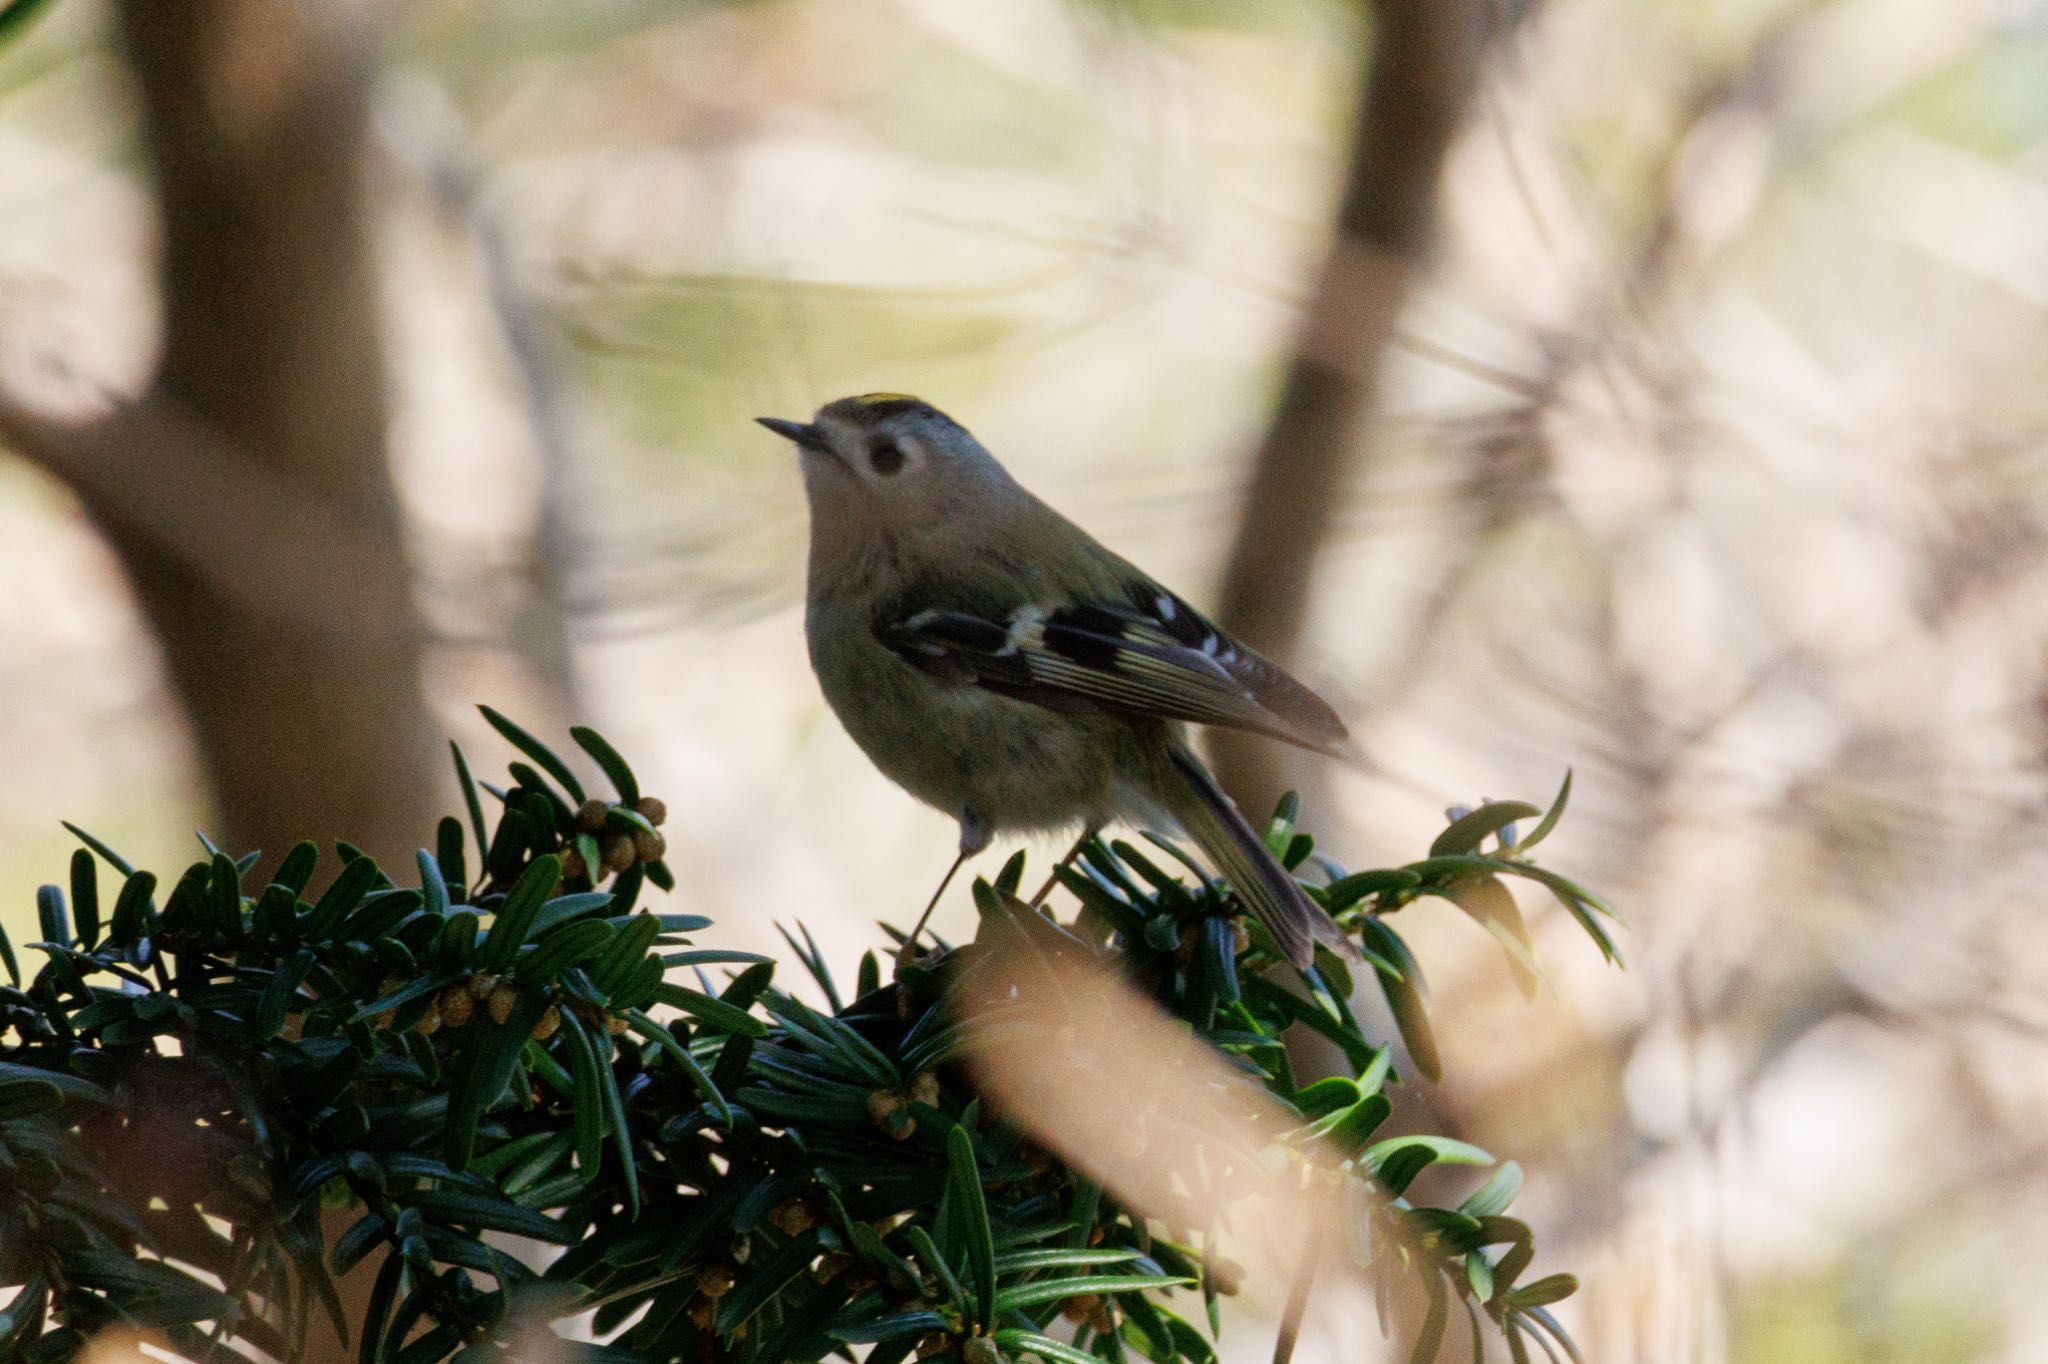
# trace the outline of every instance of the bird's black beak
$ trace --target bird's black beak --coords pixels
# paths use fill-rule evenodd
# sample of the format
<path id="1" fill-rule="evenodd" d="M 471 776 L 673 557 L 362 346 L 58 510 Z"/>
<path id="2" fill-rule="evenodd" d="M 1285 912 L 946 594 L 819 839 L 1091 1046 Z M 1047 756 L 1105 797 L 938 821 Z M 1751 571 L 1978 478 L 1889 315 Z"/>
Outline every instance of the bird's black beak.
<path id="1" fill-rule="evenodd" d="M 815 426 L 779 418 L 761 417 L 754 419 L 763 427 L 794 442 L 802 447 L 819 448 L 824 444 L 822 436 Z"/>

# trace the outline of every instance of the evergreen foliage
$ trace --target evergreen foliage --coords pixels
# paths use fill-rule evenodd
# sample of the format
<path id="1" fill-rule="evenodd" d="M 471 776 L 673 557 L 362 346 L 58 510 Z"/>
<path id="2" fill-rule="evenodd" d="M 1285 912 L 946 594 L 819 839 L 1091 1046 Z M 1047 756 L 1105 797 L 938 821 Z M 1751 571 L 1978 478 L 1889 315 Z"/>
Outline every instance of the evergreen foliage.
<path id="1" fill-rule="evenodd" d="M 57 1364 L 109 1326 L 136 1326 L 189 1359 L 298 1358 L 313 1314 L 329 1315 L 367 1364 L 508 1359 L 516 1327 L 592 1312 L 601 1345 L 566 1346 L 593 1360 L 811 1361 L 835 1354 L 889 1364 L 908 1358 L 1207 1361 L 1232 1269 L 1198 1242 L 1131 1213 L 985 1109 L 972 1087 L 953 1001 L 984 959 L 974 945 L 924 955 L 893 973 L 870 951 L 845 989 L 806 932 L 789 940 L 820 1009 L 779 985 L 775 961 L 700 944 L 708 919 L 642 907 L 649 886 L 669 889 L 660 805 L 598 734 L 571 732 L 617 793 L 591 799 L 561 756 L 500 715 L 485 714 L 519 753 L 506 787 L 479 786 L 456 751 L 468 819 L 445 818 L 403 884 L 352 847 L 299 844 L 257 885 L 258 857 L 212 849 L 166 887 L 81 830 L 66 886 L 39 892 L 42 965 L 28 982 L 0 936 L 0 1280 L 0 1359 Z M 1039 915 L 1018 899 L 1022 854 L 974 891 L 983 921 L 1101 958 L 1300 1117 L 1288 1141 L 1336 1142 L 1353 1187 L 1353 1253 L 1386 1296 L 1408 1281 L 1421 1291 L 1415 1358 L 1435 1357 L 1453 1301 L 1503 1334 L 1513 1357 L 1570 1346 L 1547 1307 L 1576 1287 L 1569 1274 L 1531 1278 L 1531 1229 L 1505 1213 L 1522 1177 L 1509 1161 L 1455 1207 L 1417 1202 L 1411 1184 L 1432 1163 L 1492 1165 L 1487 1153 L 1441 1136 L 1375 1137 L 1389 1111 L 1394 1051 L 1360 1030 L 1343 965 L 1330 956 L 1292 982 L 1259 927 L 1170 843 L 1091 842 L 1060 879 L 1080 905 L 1070 924 Z M 1439 1069 L 1415 961 L 1387 916 L 1423 895 L 1452 899 L 1498 936 L 1525 984 L 1536 971 L 1505 875 L 1538 880 L 1613 954 L 1598 897 L 1527 859 L 1564 807 L 1565 790 L 1547 812 L 1509 801 L 1458 813 L 1422 861 L 1397 869 L 1320 876 L 1313 893 L 1363 942 L 1417 1071 Z M 1353 1074 L 1297 1080 L 1279 1037 L 1296 1023 L 1333 1042 Z M 376 1276 L 366 1320 L 347 1320 L 333 1279 L 361 1264 Z M 1287 801 L 1267 836 L 1290 869 L 1313 857 Z"/>

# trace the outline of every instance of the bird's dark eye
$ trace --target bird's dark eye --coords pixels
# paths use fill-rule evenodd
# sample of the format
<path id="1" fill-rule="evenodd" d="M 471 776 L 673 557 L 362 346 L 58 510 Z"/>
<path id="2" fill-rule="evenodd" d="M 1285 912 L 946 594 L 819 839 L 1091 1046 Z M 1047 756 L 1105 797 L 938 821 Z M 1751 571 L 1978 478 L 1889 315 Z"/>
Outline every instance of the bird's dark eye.
<path id="1" fill-rule="evenodd" d="M 905 462 L 904 452 L 895 440 L 884 438 L 873 443 L 869 452 L 870 465 L 876 474 L 891 475 L 900 470 Z"/>

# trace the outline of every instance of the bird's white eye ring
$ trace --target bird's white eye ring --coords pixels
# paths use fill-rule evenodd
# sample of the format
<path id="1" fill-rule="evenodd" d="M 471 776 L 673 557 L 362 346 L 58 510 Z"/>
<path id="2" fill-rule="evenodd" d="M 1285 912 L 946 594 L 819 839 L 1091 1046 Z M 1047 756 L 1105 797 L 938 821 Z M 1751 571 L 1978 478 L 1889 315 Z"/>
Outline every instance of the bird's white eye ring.
<path id="1" fill-rule="evenodd" d="M 878 475 L 892 475 L 901 469 L 905 461 L 904 453 L 897 441 L 885 437 L 876 441 L 870 446 L 869 459 L 871 467 Z"/>

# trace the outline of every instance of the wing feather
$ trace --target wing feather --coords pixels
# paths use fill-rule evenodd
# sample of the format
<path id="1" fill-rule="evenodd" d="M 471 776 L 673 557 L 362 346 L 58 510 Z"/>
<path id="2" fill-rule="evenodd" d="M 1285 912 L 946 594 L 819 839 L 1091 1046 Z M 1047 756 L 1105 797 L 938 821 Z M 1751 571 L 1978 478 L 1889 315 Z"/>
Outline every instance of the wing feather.
<path id="1" fill-rule="evenodd" d="M 1176 596 L 1148 582 L 1133 582 L 1122 600 L 1020 605 L 1005 614 L 898 604 L 875 622 L 880 641 L 914 666 L 948 681 L 969 683 L 1055 709 L 1093 708 L 1261 732 L 1312 749 L 1330 752 L 1347 737 L 1343 724 L 1325 702 L 1270 661 L 1229 639 Z"/>

